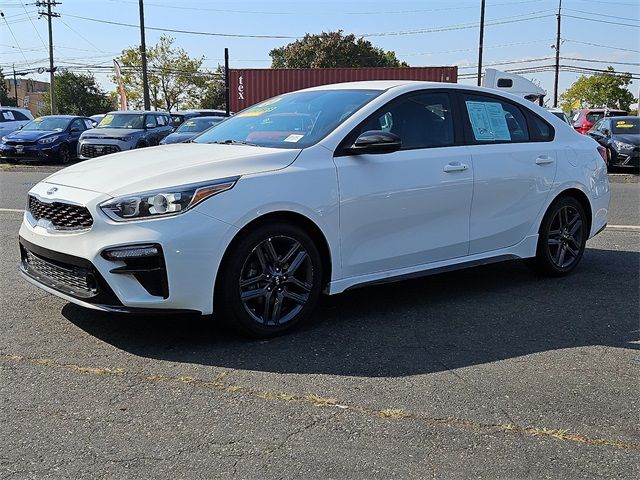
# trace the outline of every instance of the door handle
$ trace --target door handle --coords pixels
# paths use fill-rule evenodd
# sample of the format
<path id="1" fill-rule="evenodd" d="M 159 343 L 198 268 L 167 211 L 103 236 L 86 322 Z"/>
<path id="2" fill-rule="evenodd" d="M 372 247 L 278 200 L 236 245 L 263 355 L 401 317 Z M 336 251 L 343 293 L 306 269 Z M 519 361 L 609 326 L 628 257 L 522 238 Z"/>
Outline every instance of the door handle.
<path id="1" fill-rule="evenodd" d="M 536 158 L 535 163 L 538 165 L 544 165 L 553 163 L 555 160 L 551 157 L 544 155 L 543 155 Z"/>
<path id="2" fill-rule="evenodd" d="M 464 171 L 468 169 L 468 165 L 458 162 L 453 162 L 446 165 L 443 170 L 448 173 L 462 171 Z"/>

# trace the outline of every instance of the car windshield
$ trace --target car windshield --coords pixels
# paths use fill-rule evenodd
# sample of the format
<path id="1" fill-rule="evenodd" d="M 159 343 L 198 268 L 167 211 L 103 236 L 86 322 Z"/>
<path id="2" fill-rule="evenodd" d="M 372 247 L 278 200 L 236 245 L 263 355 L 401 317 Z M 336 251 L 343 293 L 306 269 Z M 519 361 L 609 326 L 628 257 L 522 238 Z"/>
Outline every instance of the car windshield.
<path id="1" fill-rule="evenodd" d="M 107 114 L 100 122 L 96 128 L 115 128 L 138 129 L 144 128 L 144 114 Z"/>
<path id="2" fill-rule="evenodd" d="M 201 117 L 199 118 L 193 118 L 186 121 L 181 126 L 176 129 L 176 133 L 196 133 L 201 132 L 223 120 L 223 117 L 209 118 Z"/>
<path id="3" fill-rule="evenodd" d="M 197 137 L 193 142 L 200 143 L 247 143 L 259 146 L 279 148 L 303 148 L 312 145 L 323 138 L 356 111 L 381 93 L 381 91 L 369 90 L 348 90 L 323 90 L 298 92 L 275 97 L 251 107 L 229 118 L 221 124 Z"/>
<path id="4" fill-rule="evenodd" d="M 30 122 L 23 127 L 22 131 L 61 131 L 65 130 L 69 124 L 70 120 L 66 118 L 44 117 L 39 117 Z"/>
<path id="5" fill-rule="evenodd" d="M 640 134 L 640 119 L 625 119 L 623 120 L 614 120 L 612 127 L 612 133 L 617 134 Z"/>

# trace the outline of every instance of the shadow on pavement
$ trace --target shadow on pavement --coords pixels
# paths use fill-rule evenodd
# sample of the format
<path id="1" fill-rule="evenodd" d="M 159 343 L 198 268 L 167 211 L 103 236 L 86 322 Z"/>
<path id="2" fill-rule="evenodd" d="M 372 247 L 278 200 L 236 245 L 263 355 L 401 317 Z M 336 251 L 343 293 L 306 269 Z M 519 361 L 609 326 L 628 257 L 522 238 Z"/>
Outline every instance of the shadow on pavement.
<path id="1" fill-rule="evenodd" d="M 503 263 L 397 283 L 359 289 L 323 299 L 311 321 L 305 326 L 289 335 L 265 341 L 246 340 L 220 326 L 210 317 L 149 317 L 103 314 L 69 304 L 63 308 L 63 316 L 86 332 L 118 348 L 139 356 L 170 361 L 258 371 L 307 374 L 312 373 L 351 376 L 403 376 L 427 373 L 503 360 L 537 352 L 590 345 L 602 345 L 631 349 L 638 338 L 640 253 L 634 252 L 587 249 L 582 263 L 572 276 L 557 279 L 534 276 L 521 262 Z"/>

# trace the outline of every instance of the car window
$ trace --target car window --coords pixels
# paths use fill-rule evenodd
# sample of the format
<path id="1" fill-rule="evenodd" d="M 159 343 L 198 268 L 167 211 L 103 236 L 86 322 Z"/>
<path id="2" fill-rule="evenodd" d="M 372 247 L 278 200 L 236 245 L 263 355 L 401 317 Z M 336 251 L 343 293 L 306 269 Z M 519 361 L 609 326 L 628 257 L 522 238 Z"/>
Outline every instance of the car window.
<path id="1" fill-rule="evenodd" d="M 19 121 L 28 121 L 31 119 L 30 118 L 26 116 L 26 115 L 19 111 L 13 110 L 12 112 L 15 119 Z"/>
<path id="2" fill-rule="evenodd" d="M 146 115 L 145 124 L 145 126 L 150 126 L 154 127 L 157 126 L 157 121 L 156 123 L 155 115 L 149 114 L 150 115 Z"/>
<path id="3" fill-rule="evenodd" d="M 117 128 L 138 129 L 142 129 L 144 126 L 143 120 L 145 115 L 139 114 L 114 113 L 105 115 L 96 128 Z"/>
<path id="4" fill-rule="evenodd" d="M 530 122 L 533 127 L 532 131 L 533 135 L 533 140 L 538 141 L 551 141 L 555 138 L 555 133 L 552 126 L 544 120 L 533 113 L 529 112 L 529 116 Z"/>
<path id="5" fill-rule="evenodd" d="M 517 106 L 494 97 L 487 97 L 479 95 L 468 95 L 463 95 L 464 105 L 466 109 L 470 137 L 474 143 L 484 144 L 489 143 L 512 143 L 529 141 L 528 127 L 524 116 Z"/>
<path id="6" fill-rule="evenodd" d="M 75 128 L 79 129 L 79 131 L 83 132 L 86 128 L 82 120 L 83 119 L 75 119 L 70 126 L 70 129 L 74 129 Z"/>
<path id="7" fill-rule="evenodd" d="M 0 115 L 0 121 L 7 122 L 11 121 L 15 121 L 16 119 L 12 110 L 2 110 L 2 115 Z"/>
<path id="8" fill-rule="evenodd" d="M 166 124 L 165 119 L 165 117 L 161 115 L 156 115 L 158 116 L 155 116 L 156 121 L 158 125 L 163 126 Z"/>
<path id="9" fill-rule="evenodd" d="M 587 113 L 586 117 L 587 121 L 594 123 L 603 118 L 605 113 L 601 112 L 589 112 L 591 113 Z"/>
<path id="10" fill-rule="evenodd" d="M 367 130 L 380 130 L 393 133 L 399 136 L 401 140 L 402 149 L 411 149 L 449 146 L 454 144 L 454 125 L 449 95 L 445 93 L 421 93 L 392 101 L 366 120 L 350 135 L 354 142 L 356 137 Z"/>
<path id="11" fill-rule="evenodd" d="M 636 118 L 627 118 L 623 119 L 618 119 L 613 121 L 612 133 L 617 134 L 632 134 L 636 135 L 640 134 L 640 119 Z"/>
<path id="12" fill-rule="evenodd" d="M 594 130 L 599 132 L 603 129 L 602 128 L 604 121 L 605 120 L 601 119 L 591 128 Z"/>
<path id="13" fill-rule="evenodd" d="M 93 128 L 93 124 L 92 120 L 88 119 L 85 119 L 83 120 L 87 130 Z"/>

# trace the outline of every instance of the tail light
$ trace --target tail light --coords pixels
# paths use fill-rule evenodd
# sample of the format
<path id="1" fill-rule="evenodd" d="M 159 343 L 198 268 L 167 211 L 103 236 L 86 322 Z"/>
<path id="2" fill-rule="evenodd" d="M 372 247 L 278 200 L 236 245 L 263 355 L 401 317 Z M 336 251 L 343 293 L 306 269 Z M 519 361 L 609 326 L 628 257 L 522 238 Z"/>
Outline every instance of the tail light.
<path id="1" fill-rule="evenodd" d="M 598 153 L 599 153 L 606 165 L 607 163 L 608 165 L 607 158 L 607 154 L 606 149 L 602 146 L 598 145 L 600 146 L 597 146 Z"/>

